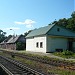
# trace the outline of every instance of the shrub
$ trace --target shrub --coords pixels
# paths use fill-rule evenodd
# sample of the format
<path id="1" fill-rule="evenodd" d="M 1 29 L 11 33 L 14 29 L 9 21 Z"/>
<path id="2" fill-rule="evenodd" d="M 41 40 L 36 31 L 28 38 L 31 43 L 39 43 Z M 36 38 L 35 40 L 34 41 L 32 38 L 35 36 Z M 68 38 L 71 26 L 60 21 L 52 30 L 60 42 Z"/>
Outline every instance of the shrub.
<path id="1" fill-rule="evenodd" d="M 25 48 L 25 43 L 19 42 L 17 42 L 16 47 L 17 50 L 24 50 Z"/>
<path id="2" fill-rule="evenodd" d="M 74 53 L 68 50 L 65 50 L 61 53 L 64 55 L 72 55 Z"/>

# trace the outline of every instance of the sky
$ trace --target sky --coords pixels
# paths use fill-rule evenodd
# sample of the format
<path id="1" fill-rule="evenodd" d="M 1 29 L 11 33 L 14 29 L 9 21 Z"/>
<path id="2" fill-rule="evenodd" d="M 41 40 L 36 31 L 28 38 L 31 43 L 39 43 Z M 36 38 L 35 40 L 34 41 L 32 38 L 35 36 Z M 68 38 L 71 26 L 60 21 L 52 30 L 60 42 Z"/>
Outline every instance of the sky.
<path id="1" fill-rule="evenodd" d="M 7 34 L 7 36 L 11 34 L 12 36 L 15 32 L 15 36 L 16 34 L 18 35 L 23 34 L 29 30 L 33 30 L 33 29 L 42 27 L 46 26 L 50 23 L 51 23 L 56 20 L 58 20 L 64 18 L 70 18 L 73 11 L 75 11 L 75 0 L 0 0 L 0 29 L 7 33 L 6 36 Z"/>

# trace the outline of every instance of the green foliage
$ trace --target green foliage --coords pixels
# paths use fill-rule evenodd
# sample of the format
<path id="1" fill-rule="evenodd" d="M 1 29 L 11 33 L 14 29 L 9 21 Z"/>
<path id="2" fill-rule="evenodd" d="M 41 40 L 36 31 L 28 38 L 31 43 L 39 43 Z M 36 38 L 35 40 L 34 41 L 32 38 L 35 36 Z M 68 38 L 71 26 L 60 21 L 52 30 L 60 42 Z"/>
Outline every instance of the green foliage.
<path id="1" fill-rule="evenodd" d="M 74 53 L 71 51 L 67 50 L 63 50 L 63 52 L 55 52 L 53 53 L 54 55 L 59 56 L 65 58 L 75 58 L 75 53 Z"/>
<path id="2" fill-rule="evenodd" d="M 57 21 L 55 19 L 54 23 L 53 21 L 52 24 L 59 25 L 66 28 L 71 30 L 74 31 L 75 31 L 75 10 L 71 15 L 71 17 L 67 19 L 66 18 L 60 19 Z M 49 25 L 51 25 L 50 23 Z"/>
<path id="3" fill-rule="evenodd" d="M 24 33 L 25 38 L 32 30 L 28 30 L 30 31 Z"/>
<path id="4" fill-rule="evenodd" d="M 48 59 L 50 58 L 47 56 L 43 56 L 43 58 Z"/>
<path id="5" fill-rule="evenodd" d="M 72 18 L 74 18 L 75 20 L 75 11 L 71 14 Z"/>
<path id="6" fill-rule="evenodd" d="M 0 43 L 6 38 L 5 34 L 6 36 L 6 32 L 3 32 L 1 29 L 0 32 Z"/>
<path id="7" fill-rule="evenodd" d="M 61 53 L 64 55 L 73 55 L 73 52 L 69 51 L 70 50 L 65 50 Z"/>
<path id="8" fill-rule="evenodd" d="M 16 47 L 17 50 L 24 50 L 25 48 L 25 43 L 19 42 L 17 42 Z"/>
<path id="9" fill-rule="evenodd" d="M 48 74 L 54 73 L 56 75 L 75 75 L 75 72 L 71 70 L 65 70 L 61 69 L 63 70 L 57 69 L 50 69 L 49 71 L 48 69 Z"/>

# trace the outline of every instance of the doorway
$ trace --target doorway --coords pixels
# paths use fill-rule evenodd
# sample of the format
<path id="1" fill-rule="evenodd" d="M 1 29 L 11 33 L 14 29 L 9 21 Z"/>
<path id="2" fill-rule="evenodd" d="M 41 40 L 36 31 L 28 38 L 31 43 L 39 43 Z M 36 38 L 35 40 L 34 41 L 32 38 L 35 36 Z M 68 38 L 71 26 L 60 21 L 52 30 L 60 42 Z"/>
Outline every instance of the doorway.
<path id="1" fill-rule="evenodd" d="M 73 51 L 73 39 L 69 39 L 68 42 L 68 49 L 69 51 Z"/>

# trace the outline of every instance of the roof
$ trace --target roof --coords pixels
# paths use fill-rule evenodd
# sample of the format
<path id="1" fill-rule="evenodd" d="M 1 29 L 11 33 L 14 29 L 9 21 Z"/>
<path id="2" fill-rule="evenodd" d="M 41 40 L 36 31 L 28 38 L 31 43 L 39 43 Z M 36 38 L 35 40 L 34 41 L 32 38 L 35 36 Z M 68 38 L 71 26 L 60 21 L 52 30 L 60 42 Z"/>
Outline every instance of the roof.
<path id="1" fill-rule="evenodd" d="M 5 40 L 0 43 L 1 44 L 3 44 L 7 42 L 12 36 L 8 36 Z"/>
<path id="2" fill-rule="evenodd" d="M 35 37 L 35 36 L 39 36 L 39 35 L 46 35 L 47 34 L 47 35 L 51 35 L 52 36 L 53 35 L 53 36 L 65 36 L 65 37 L 72 37 L 75 38 L 75 33 L 70 30 L 67 29 L 62 27 L 62 26 L 54 25 L 53 23 L 52 25 L 48 25 L 49 26 L 42 27 L 38 29 L 35 29 L 32 31 L 26 36 L 26 38 L 29 38 L 29 37 Z M 55 29 L 53 29 L 54 27 L 59 27 L 63 29 L 63 31 L 60 32 L 56 32 Z M 52 29 L 53 29 L 53 30 Z"/>
<path id="3" fill-rule="evenodd" d="M 47 25 L 49 26 L 42 27 L 38 29 L 35 29 L 29 33 L 26 37 L 27 39 L 27 37 L 31 37 L 35 36 L 42 35 L 46 34 L 54 25 Z"/>
<path id="4" fill-rule="evenodd" d="M 4 44 L 6 42 L 4 41 L 3 40 L 0 44 Z"/>
<path id="5" fill-rule="evenodd" d="M 17 37 L 13 36 L 9 39 L 7 43 L 14 43 L 18 40 L 21 35 L 19 35 L 15 36 Z"/>

